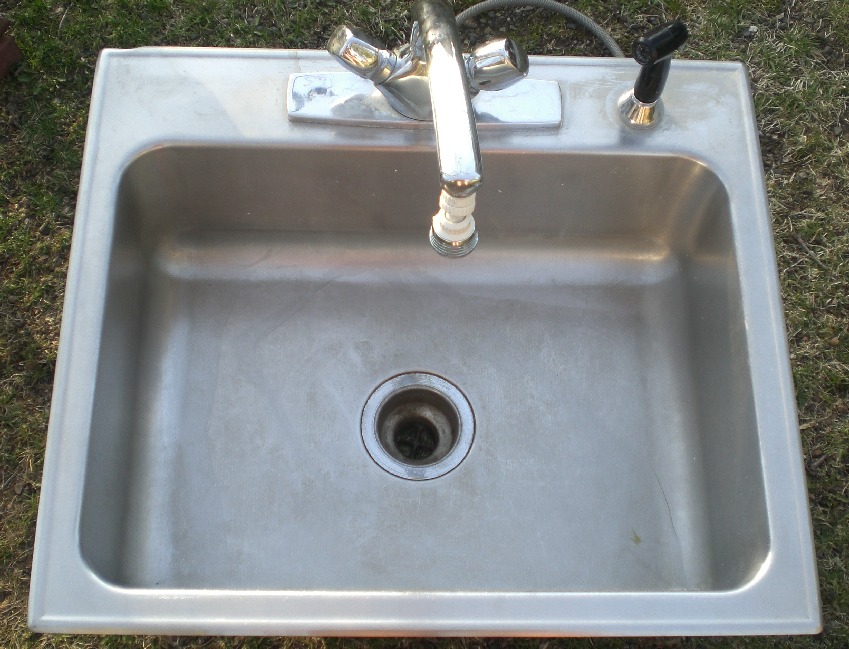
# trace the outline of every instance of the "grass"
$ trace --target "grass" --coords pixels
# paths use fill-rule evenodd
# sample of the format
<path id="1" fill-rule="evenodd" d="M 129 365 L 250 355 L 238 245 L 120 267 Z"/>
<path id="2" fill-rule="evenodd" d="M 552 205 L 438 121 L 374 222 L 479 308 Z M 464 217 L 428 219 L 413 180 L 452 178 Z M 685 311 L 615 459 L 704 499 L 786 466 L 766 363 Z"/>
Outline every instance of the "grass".
<path id="1" fill-rule="evenodd" d="M 26 603 L 39 485 L 75 199 L 94 64 L 100 48 L 163 45 L 320 48 L 333 24 L 349 19 L 391 43 L 401 40 L 408 27 L 407 1 L 385 0 L 358 2 L 299 0 L 83 0 L 0 0 L 0 13 L 14 20 L 12 32 L 27 59 L 0 83 L 0 432 L 0 645 L 11 649 L 41 647 L 393 647 L 401 641 L 40 636 L 26 630 Z M 626 49 L 635 35 L 661 20 L 681 16 L 692 29 L 686 57 L 744 60 L 751 68 L 802 431 L 824 609 L 825 633 L 815 637 L 777 638 L 520 641 L 515 643 L 482 640 L 404 641 L 404 646 L 489 647 L 505 644 L 532 647 L 845 647 L 849 646 L 849 203 L 849 5 L 842 0 L 666 0 L 579 0 L 573 4 L 603 24 Z M 512 20 L 505 14 L 480 20 L 497 31 L 504 24 L 533 53 L 604 54 L 600 47 L 560 18 L 531 10 Z M 758 28 L 754 35 L 743 35 L 750 25 Z M 456 2 L 458 11 L 474 1 Z"/>

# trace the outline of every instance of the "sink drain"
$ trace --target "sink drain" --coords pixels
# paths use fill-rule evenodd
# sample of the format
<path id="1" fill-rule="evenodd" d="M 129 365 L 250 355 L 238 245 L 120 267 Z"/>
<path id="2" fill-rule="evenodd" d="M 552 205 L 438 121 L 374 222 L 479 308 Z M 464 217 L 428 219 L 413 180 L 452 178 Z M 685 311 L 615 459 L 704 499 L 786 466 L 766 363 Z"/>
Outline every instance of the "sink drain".
<path id="1" fill-rule="evenodd" d="M 474 414 L 468 401 L 458 388 L 439 376 L 422 372 L 412 372 L 396 376 L 382 383 L 367 400 L 362 414 L 361 431 L 365 447 L 375 462 L 387 471 L 402 478 L 413 480 L 428 480 L 444 475 L 460 464 L 469 452 L 474 436 Z"/>

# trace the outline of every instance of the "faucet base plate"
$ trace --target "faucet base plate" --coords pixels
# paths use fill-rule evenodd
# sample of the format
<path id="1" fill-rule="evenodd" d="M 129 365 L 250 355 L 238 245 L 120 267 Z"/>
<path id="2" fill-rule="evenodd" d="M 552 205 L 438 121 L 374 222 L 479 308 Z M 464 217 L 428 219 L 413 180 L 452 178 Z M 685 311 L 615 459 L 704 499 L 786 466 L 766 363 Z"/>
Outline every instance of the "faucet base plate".
<path id="1" fill-rule="evenodd" d="M 290 75 L 287 93 L 287 112 L 290 120 L 307 122 L 399 128 L 432 128 L 430 122 L 413 120 L 398 113 L 372 82 L 343 71 L 322 73 L 298 73 Z M 559 128 L 562 122 L 562 102 L 559 84 L 555 81 L 525 79 L 510 87 L 496 92 L 481 93 L 471 100 L 478 129 L 505 128 Z"/>

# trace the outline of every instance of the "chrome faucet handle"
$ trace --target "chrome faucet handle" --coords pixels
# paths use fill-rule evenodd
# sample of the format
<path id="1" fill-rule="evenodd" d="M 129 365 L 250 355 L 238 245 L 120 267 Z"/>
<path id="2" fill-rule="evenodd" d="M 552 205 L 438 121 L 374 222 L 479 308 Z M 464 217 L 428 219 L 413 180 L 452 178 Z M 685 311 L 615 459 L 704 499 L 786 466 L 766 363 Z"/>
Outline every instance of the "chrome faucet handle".
<path id="1" fill-rule="evenodd" d="M 412 25 L 409 44 L 409 49 L 411 56 L 422 61 L 425 57 L 425 53 L 422 38 L 420 25 L 418 21 L 414 21 Z"/>
<path id="2" fill-rule="evenodd" d="M 476 93 L 481 90 L 496 91 L 509 87 L 524 78 L 528 74 L 529 65 L 527 53 L 520 45 L 511 39 L 505 38 L 491 41 L 475 49 L 471 54 L 466 56 L 466 66 L 470 89 Z"/>
<path id="3" fill-rule="evenodd" d="M 396 54 L 390 51 L 382 44 L 358 28 L 341 25 L 336 28 L 327 43 L 327 51 L 345 68 L 361 77 L 372 81 L 377 84 L 384 82 L 391 76 L 395 68 L 397 60 Z"/>

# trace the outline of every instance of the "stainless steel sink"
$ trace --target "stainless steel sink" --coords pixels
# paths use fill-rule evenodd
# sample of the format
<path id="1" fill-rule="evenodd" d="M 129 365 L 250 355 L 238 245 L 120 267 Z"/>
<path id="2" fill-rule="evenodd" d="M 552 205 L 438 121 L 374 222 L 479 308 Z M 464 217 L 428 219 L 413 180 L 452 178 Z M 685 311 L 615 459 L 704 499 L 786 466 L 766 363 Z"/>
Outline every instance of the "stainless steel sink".
<path id="1" fill-rule="evenodd" d="M 633 80 L 636 64 L 606 60 L 533 58 L 530 76 L 560 82 L 565 116 L 560 129 L 481 132 L 485 184 L 478 194 L 479 246 L 462 261 L 437 256 L 426 240 L 438 184 L 430 130 L 302 124 L 285 119 L 285 86 L 290 73 L 334 69 L 327 55 L 314 52 L 145 49 L 103 53 L 97 73 L 75 231 L 42 492 L 30 604 L 30 626 L 39 631 L 271 634 L 728 634 L 816 632 L 820 614 L 800 446 L 764 188 L 746 73 L 738 63 L 674 63 L 660 126 L 635 132 L 619 121 L 615 100 Z M 366 442 L 373 431 L 366 404 L 385 381 L 412 372 L 436 376 L 465 398 L 472 412 L 460 459 L 438 478 L 405 480 L 381 465 Z"/>

